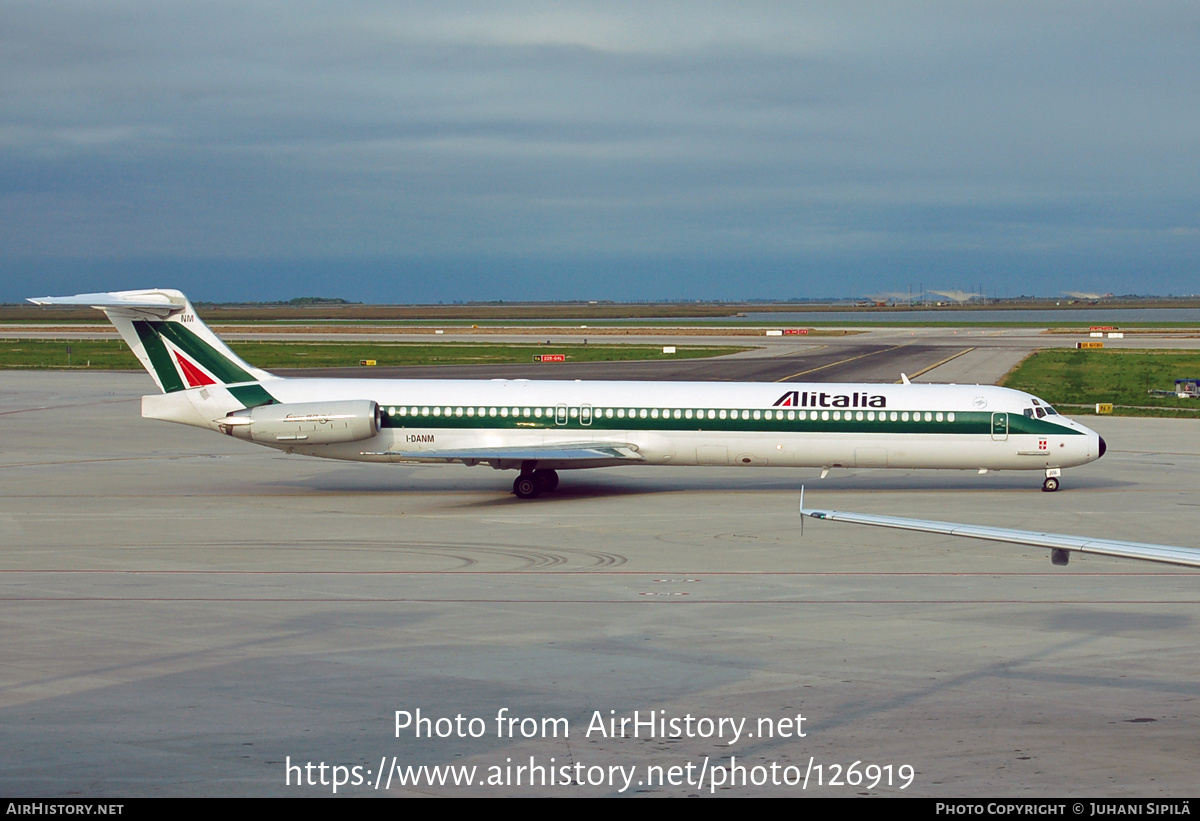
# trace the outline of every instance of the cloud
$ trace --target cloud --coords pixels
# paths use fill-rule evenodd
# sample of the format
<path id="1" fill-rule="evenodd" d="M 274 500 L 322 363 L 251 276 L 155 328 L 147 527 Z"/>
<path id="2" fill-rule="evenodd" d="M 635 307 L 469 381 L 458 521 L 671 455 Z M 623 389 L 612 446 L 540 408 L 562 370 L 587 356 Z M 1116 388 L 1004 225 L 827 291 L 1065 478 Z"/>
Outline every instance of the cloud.
<path id="1" fill-rule="evenodd" d="M 1196 237 L 1173 229 L 1196 222 L 1198 12 L 1194 4 L 876 3 L 319 3 L 65 2 L 12 2 L 0 14 L 0 243 L 14 270 L 33 271 L 49 260 L 176 259 L 184 270 L 196 260 L 228 260 L 371 267 L 370 259 L 417 259 L 496 270 L 499 284 L 522 296 L 521 262 L 568 273 L 598 256 L 647 263 L 687 291 L 689 259 L 726 260 L 725 290 L 793 286 L 786 269 L 812 277 L 854 270 L 886 290 L 925 265 L 1006 271 L 1013 249 L 1030 256 L 1017 269 L 1089 270 L 1145 290 L 1145 269 L 1161 264 L 1162 290 L 1176 289 Z M 628 288 L 600 270 L 586 287 Z M 1097 244 L 1115 251 L 1107 263 L 1092 253 Z M 1016 290 L 1035 290 L 1045 281 L 1036 276 Z"/>

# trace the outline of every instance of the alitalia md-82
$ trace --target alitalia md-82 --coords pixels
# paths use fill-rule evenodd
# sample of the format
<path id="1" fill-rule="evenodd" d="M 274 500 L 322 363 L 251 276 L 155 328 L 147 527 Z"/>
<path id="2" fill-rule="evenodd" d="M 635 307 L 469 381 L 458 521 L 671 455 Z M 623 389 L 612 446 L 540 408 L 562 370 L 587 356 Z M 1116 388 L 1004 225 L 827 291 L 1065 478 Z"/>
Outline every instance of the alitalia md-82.
<path id="1" fill-rule="evenodd" d="M 1028 393 L 993 386 L 842 384 L 489 380 L 282 378 L 244 362 L 200 320 L 188 299 L 178 290 L 154 289 L 31 299 L 38 305 L 87 305 L 104 311 L 162 391 L 142 398 L 142 417 L 197 426 L 294 454 L 367 462 L 487 464 L 498 470 L 518 470 L 512 492 L 524 500 L 556 489 L 559 470 L 638 465 L 807 467 L 811 468 L 882 468 L 1040 471 L 1045 492 L 1058 490 L 1062 469 L 1094 461 L 1106 453 L 1104 438 Z"/>

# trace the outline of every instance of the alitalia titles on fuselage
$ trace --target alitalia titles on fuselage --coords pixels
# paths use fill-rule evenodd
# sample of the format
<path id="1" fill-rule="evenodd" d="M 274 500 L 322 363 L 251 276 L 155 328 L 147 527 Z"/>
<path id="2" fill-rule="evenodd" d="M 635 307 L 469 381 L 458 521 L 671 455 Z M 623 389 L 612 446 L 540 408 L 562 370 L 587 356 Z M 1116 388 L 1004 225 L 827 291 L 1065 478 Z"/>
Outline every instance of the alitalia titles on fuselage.
<path id="1" fill-rule="evenodd" d="M 773 407 L 856 408 L 886 408 L 886 397 L 882 395 L 873 395 L 863 392 L 857 392 L 849 394 L 834 394 L 812 391 L 790 391 L 785 393 L 773 403 Z"/>

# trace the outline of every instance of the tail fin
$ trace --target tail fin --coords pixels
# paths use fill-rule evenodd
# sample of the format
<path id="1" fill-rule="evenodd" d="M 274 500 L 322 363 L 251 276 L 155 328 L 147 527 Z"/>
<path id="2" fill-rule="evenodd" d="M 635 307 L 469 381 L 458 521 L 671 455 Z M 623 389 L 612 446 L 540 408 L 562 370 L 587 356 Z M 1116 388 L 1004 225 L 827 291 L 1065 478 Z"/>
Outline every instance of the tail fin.
<path id="1" fill-rule="evenodd" d="M 169 393 L 212 384 L 227 385 L 279 378 L 244 362 L 200 320 L 187 297 L 177 290 L 154 289 L 29 299 L 39 305 L 86 305 L 103 311 L 164 393 Z"/>

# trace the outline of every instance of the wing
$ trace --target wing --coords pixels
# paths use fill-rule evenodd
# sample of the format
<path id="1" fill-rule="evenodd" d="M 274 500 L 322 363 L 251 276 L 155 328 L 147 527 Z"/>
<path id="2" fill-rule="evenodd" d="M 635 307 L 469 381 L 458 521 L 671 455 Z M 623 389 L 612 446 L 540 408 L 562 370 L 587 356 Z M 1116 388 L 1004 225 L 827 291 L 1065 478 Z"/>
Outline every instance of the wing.
<path id="1" fill-rule="evenodd" d="M 1068 556 L 1067 551 L 1072 551 L 1195 567 L 1200 567 L 1200 550 L 1184 547 L 1095 538 L 994 527 L 838 511 L 807 509 L 801 503 L 801 514 L 814 518 L 980 539 L 1051 548 L 1054 564 L 1066 565 Z"/>
<path id="2" fill-rule="evenodd" d="M 537 468 L 564 469 L 601 467 L 636 463 L 646 461 L 632 446 L 623 444 L 594 444 L 585 443 L 514 447 L 476 448 L 448 450 L 364 452 L 363 455 L 386 456 L 397 462 L 428 463 L 442 463 L 459 462 L 471 466 L 485 462 L 498 469 L 520 468 L 524 463 L 535 462 Z"/>

